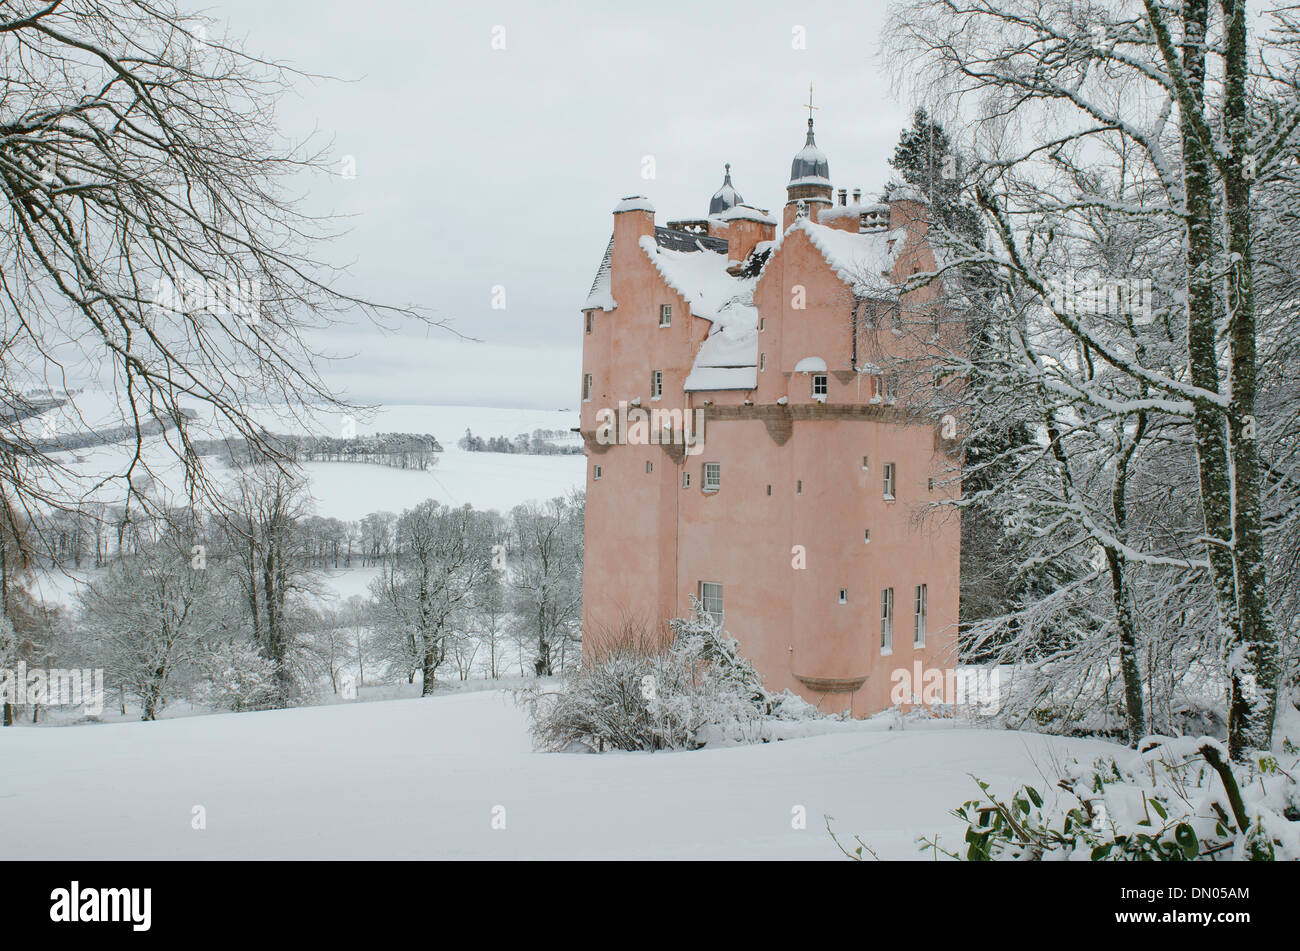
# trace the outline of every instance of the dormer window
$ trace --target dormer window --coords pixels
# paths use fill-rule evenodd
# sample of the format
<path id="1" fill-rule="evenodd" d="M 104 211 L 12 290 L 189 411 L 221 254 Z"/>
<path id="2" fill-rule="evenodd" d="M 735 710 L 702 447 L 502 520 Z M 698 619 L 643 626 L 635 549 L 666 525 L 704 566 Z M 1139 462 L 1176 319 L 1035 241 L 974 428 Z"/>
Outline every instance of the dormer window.
<path id="1" fill-rule="evenodd" d="M 660 327 L 667 327 L 671 325 L 672 309 L 670 304 L 665 304 L 660 307 L 659 324 Z"/>

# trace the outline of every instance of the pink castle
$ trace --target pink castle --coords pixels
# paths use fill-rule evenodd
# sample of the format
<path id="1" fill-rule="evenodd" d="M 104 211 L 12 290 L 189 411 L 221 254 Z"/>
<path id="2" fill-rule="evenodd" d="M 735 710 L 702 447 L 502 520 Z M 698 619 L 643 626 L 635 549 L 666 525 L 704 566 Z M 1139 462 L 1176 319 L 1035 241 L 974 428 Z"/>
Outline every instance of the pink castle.
<path id="1" fill-rule="evenodd" d="M 588 461 L 584 582 L 584 652 L 632 627 L 662 637 L 667 619 L 690 616 L 692 596 L 721 619 L 774 691 L 790 688 L 827 711 L 866 715 L 890 707 L 893 672 L 955 665 L 960 535 L 958 516 L 932 505 L 954 486 L 944 435 L 928 415 L 910 409 L 890 368 L 920 352 L 915 326 L 940 325 L 936 287 L 900 288 L 907 276 L 936 268 L 921 195 L 896 187 L 882 205 L 831 187 L 828 160 L 816 145 L 810 117 L 805 145 L 794 157 L 781 226 L 766 211 L 744 203 L 731 182 L 730 166 L 705 218 L 656 224 L 654 208 L 644 196 L 625 198 L 614 209 L 613 233 L 585 305 L 581 425 Z"/>

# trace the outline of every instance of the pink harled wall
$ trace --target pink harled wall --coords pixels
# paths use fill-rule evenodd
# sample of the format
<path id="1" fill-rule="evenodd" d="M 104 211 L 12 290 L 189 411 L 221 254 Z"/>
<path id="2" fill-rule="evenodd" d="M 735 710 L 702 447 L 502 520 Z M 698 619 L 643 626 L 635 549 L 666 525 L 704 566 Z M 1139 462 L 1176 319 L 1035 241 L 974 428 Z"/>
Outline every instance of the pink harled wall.
<path id="1" fill-rule="evenodd" d="M 711 324 L 690 315 L 687 303 L 666 285 L 637 242 L 654 231 L 651 211 L 628 211 L 615 214 L 611 293 L 618 306 L 613 312 L 595 311 L 594 331 L 584 337 L 583 372 L 593 374 L 593 397 L 582 405 L 581 427 L 588 445 L 584 625 L 584 651 L 629 623 L 662 636 L 664 619 L 686 615 L 702 580 L 723 584 L 725 624 L 774 690 L 792 689 L 828 711 L 850 710 L 860 716 L 890 707 L 891 673 L 896 669 L 952 667 L 958 611 L 959 523 L 955 514 L 930 506 L 944 489 L 929 486 L 948 464 L 932 423 L 908 416 L 903 407 L 871 403 L 871 379 L 852 372 L 850 293 L 803 231 L 790 232 L 769 262 L 755 291 L 755 303 L 766 324 L 758 343 L 767 360 L 756 390 L 684 394 L 684 379 Z M 600 446 L 595 443 L 596 410 L 640 397 L 642 406 L 704 408 L 706 423 L 703 453 L 689 456 L 658 446 Z M 894 279 L 934 266 L 918 216 L 895 266 Z M 823 404 L 813 399 L 810 376 L 792 371 L 808 355 L 826 360 L 830 394 Z M 881 655 L 881 588 L 895 589 L 893 653 Z M 926 646 L 913 647 L 913 603 L 917 584 L 928 585 Z M 705 462 L 722 463 L 722 491 L 702 491 Z M 883 465 L 895 463 L 898 483 L 893 501 L 883 498 Z M 919 207 L 899 201 L 890 212 L 893 227 L 919 215 Z M 664 398 L 650 400 L 650 371 L 664 369 Z M 879 333 L 877 346 L 903 346 L 907 337 Z M 660 304 L 672 304 L 672 326 L 658 327 Z M 803 286 L 806 309 L 792 310 L 795 284 Z M 907 301 L 915 309 L 929 305 L 929 289 Z M 682 488 L 683 470 L 691 475 L 690 488 Z"/>

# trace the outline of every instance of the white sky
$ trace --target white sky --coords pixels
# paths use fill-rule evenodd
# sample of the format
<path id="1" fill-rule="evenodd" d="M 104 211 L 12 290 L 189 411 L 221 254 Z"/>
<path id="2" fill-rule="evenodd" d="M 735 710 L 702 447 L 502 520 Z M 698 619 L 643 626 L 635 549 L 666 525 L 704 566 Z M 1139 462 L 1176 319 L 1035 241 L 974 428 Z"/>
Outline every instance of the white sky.
<path id="1" fill-rule="evenodd" d="M 468 344 L 440 331 L 379 339 L 367 326 L 338 333 L 327 342 L 334 352 L 357 355 L 328 374 L 355 399 L 388 402 L 455 402 L 564 408 L 578 403 L 582 303 L 612 228 L 611 209 L 624 194 L 645 193 L 655 203 L 659 219 L 702 216 L 729 160 L 735 186 L 747 202 L 780 212 L 791 158 L 804 142 L 808 83 L 815 83 L 817 142 L 827 153 L 835 186 L 878 193 L 889 172 L 887 161 L 911 108 L 897 102 L 877 51 L 885 2 L 700 4 L 696 3 L 440 3 L 376 0 L 361 5 L 334 0 L 195 0 L 255 54 L 344 81 L 302 82 L 282 106 L 281 128 L 298 139 L 315 130 L 338 156 L 353 156 L 357 177 L 312 179 L 308 209 L 349 215 L 349 232 L 325 257 L 351 264 L 348 288 L 386 302 L 424 305 L 484 344 Z M 490 306 L 496 284 L 507 291 L 504 311 Z M 656 178 L 642 178 L 643 156 L 654 156 Z M 504 27 L 505 50 L 491 48 L 496 26 Z M 794 49 L 794 28 L 804 28 L 807 49 Z"/>

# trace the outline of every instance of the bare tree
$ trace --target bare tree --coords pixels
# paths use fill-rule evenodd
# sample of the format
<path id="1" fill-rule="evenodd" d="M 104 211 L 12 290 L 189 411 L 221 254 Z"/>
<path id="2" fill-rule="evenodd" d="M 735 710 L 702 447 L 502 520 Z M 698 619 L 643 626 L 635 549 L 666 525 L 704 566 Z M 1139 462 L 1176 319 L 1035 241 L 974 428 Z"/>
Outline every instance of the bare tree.
<path id="1" fill-rule="evenodd" d="M 12 0 L 0 6 L 0 187 L 6 220 L 0 231 L 0 324 L 0 485 L 15 508 L 74 506 L 88 489 L 60 459 L 58 441 L 43 438 L 33 388 L 59 392 L 57 412 L 69 425 L 86 426 L 88 397 L 66 390 L 68 376 L 95 378 L 108 385 L 129 445 L 118 470 L 106 475 L 131 502 L 152 505 L 136 477 L 149 466 L 141 447 L 145 433 L 158 431 L 183 466 L 191 493 L 213 490 L 191 440 L 193 409 L 204 409 L 219 429 L 244 439 L 268 460 L 279 451 L 253 417 L 252 404 L 341 406 L 319 377 L 307 332 L 358 315 L 383 322 L 420 314 L 371 304 L 336 287 L 338 273 L 314 252 L 334 232 L 330 220 L 306 216 L 287 187 L 297 176 L 329 172 L 328 156 L 310 144 L 285 145 L 275 127 L 275 105 L 295 73 L 250 54 L 217 32 L 216 22 L 180 11 L 170 0 Z"/>

